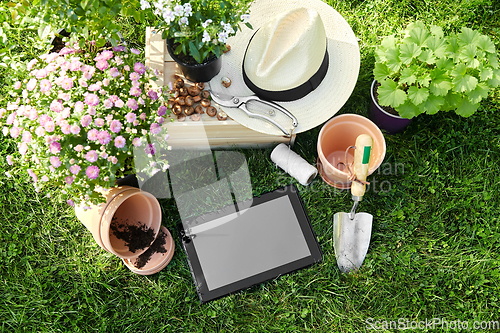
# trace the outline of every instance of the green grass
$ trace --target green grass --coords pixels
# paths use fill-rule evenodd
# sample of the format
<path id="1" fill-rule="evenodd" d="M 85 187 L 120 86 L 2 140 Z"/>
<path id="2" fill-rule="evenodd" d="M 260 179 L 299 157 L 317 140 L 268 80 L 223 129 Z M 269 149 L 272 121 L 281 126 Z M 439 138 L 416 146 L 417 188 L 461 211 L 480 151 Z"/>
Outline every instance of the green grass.
<path id="1" fill-rule="evenodd" d="M 4 176 L 7 166 L 3 156 L 0 160 L 0 332 L 252 332 L 344 332 L 367 331 L 367 320 L 420 320 L 444 317 L 447 321 L 486 321 L 500 320 L 500 197 L 498 193 L 500 182 L 500 95 L 498 88 L 474 116 L 466 119 L 450 113 L 418 117 L 404 133 L 386 137 L 387 153 L 383 166 L 370 177 L 372 184 L 358 210 L 373 213 L 374 221 L 370 248 L 363 266 L 357 273 L 346 276 L 337 270 L 332 243 L 332 217 L 335 212 L 349 210 L 351 205 L 349 192 L 331 189 L 318 178 L 308 187 L 303 186 L 274 166 L 269 158 L 270 150 L 245 150 L 255 196 L 293 182 L 297 185 L 324 255 L 322 263 L 203 305 L 199 302 L 184 254 L 177 241 L 174 259 L 162 272 L 149 277 L 139 276 L 130 272 L 118 258 L 101 250 L 68 206 L 56 203 L 37 193 L 22 179 L 15 181 Z M 489 34 L 500 50 L 500 6 L 498 2 L 482 0 L 458 1 L 390 0 L 333 1 L 329 3 L 344 16 L 360 39 L 361 59 L 360 75 L 354 92 L 340 112 L 367 115 L 373 64 L 373 49 L 383 36 L 390 34 L 416 19 L 442 26 L 448 31 L 468 26 Z M 313 165 L 316 159 L 316 142 L 320 127 L 298 136 L 293 149 Z M 164 224 L 178 237 L 175 226 L 180 220 L 173 199 L 162 199 Z M 144 42 L 144 27 L 125 21 L 125 34 L 134 46 L 141 48 Z M 0 90 L 4 99 L 9 76 L 9 71 L 0 68 Z M 5 156 L 15 148 L 3 137 L 0 155 Z M 18 52 L 31 52 L 27 46 Z"/>

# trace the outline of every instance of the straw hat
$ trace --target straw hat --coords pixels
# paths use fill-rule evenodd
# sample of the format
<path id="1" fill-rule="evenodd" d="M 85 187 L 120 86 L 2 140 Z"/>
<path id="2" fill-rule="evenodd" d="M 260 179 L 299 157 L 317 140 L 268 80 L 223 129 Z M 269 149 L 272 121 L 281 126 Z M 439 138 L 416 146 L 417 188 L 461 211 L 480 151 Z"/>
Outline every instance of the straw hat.
<path id="1" fill-rule="evenodd" d="M 325 122 L 340 110 L 351 94 L 357 81 L 360 63 L 360 55 L 356 37 L 348 24 L 339 13 L 330 6 L 320 0 L 283 0 L 277 1 L 257 0 L 251 5 L 249 23 L 253 26 L 253 30 L 243 26 L 241 31 L 227 41 L 231 47 L 231 51 L 223 55 L 221 72 L 209 82 L 212 89 L 217 92 L 234 96 L 248 96 L 257 94 L 263 98 L 275 101 L 292 113 L 299 121 L 294 133 L 304 132 Z M 233 119 L 243 125 L 258 132 L 275 135 L 283 134 L 277 127 L 263 120 L 249 117 L 239 109 L 220 107 Z M 277 111 L 272 119 L 285 126 L 291 126 L 291 119 Z M 249 107 L 251 111 L 269 116 L 267 108 L 254 104 Z M 230 77 L 231 85 L 226 89 L 222 84 L 222 77 Z"/>

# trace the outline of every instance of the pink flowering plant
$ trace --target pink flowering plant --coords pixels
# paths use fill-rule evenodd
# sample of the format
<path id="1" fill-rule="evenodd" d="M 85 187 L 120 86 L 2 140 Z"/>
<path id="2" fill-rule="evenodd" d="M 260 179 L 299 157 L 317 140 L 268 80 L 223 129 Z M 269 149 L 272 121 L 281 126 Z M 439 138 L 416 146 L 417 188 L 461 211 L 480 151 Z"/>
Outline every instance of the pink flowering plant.
<path id="1" fill-rule="evenodd" d="M 3 128 L 3 135 L 11 137 L 17 143 L 18 153 L 7 156 L 7 162 L 13 169 L 26 172 L 32 180 L 36 190 L 57 188 L 57 194 L 71 205 L 78 204 L 98 203 L 105 200 L 97 191 L 114 186 L 116 177 L 135 172 L 133 154 L 134 149 L 141 149 L 151 154 L 151 148 L 147 141 L 160 134 L 165 117 L 169 112 L 164 102 L 165 97 L 160 89 L 153 89 L 150 84 L 155 75 L 143 64 L 139 51 L 120 46 L 91 55 L 83 53 L 77 49 L 66 47 L 58 53 L 45 54 L 27 63 L 26 79 L 15 83 L 11 92 L 13 98 L 0 112 L 0 124 Z"/>
<path id="2" fill-rule="evenodd" d="M 240 28 L 240 22 L 252 28 L 248 22 L 249 16 L 249 7 L 252 0 L 227 0 L 217 1 L 195 0 L 140 0 L 141 10 L 154 14 L 159 21 L 158 29 L 163 32 L 163 39 L 173 39 L 173 44 L 177 45 L 174 51 L 176 55 L 182 54 L 192 56 L 196 62 L 201 63 L 211 56 L 219 57 L 226 49 L 226 42 L 228 38 L 235 35 Z"/>

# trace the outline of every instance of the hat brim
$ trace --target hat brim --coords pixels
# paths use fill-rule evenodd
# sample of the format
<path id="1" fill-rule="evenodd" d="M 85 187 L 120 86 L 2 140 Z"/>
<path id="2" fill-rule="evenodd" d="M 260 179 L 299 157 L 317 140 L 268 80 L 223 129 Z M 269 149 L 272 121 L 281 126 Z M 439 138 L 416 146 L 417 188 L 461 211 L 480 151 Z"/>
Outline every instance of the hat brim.
<path id="1" fill-rule="evenodd" d="M 249 23 L 253 26 L 253 30 L 243 26 L 241 31 L 227 41 L 232 50 L 222 56 L 222 69 L 210 82 L 211 89 L 226 95 L 239 96 L 249 96 L 255 93 L 245 85 L 242 72 L 242 64 L 247 46 L 255 31 L 275 16 L 291 9 L 303 7 L 313 9 L 319 13 L 324 24 L 326 34 L 329 59 L 329 68 L 320 85 L 313 91 L 303 98 L 289 102 L 277 102 L 292 113 L 298 119 L 298 125 L 292 133 L 300 133 L 311 129 L 325 122 L 338 112 L 351 95 L 358 78 L 360 63 L 360 54 L 357 40 L 350 26 L 340 14 L 330 6 L 320 0 L 280 0 L 279 2 L 266 0 L 256 0 L 251 6 Z M 272 135 L 283 135 L 282 131 L 272 124 L 257 118 L 248 117 L 244 112 L 236 108 L 221 107 L 230 117 L 244 126 L 259 132 Z M 285 127 L 292 127 L 290 118 L 278 112 L 271 116 L 266 114 L 267 108 L 254 105 L 249 107 L 253 112 L 260 113 L 272 118 Z M 232 84 L 227 88 L 223 87 L 221 81 L 224 76 L 230 78 Z"/>

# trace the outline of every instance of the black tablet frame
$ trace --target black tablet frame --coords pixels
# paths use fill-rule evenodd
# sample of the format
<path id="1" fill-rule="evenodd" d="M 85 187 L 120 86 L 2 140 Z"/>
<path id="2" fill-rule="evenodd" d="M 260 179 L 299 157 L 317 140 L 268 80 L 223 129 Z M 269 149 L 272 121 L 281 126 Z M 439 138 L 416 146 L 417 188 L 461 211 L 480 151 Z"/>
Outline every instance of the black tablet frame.
<path id="1" fill-rule="evenodd" d="M 178 228 L 183 248 L 187 256 L 188 262 L 197 291 L 200 301 L 203 303 L 246 289 L 252 286 L 301 269 L 322 261 L 322 252 L 319 245 L 303 203 L 299 195 L 297 187 L 292 184 L 268 193 L 253 198 L 251 208 L 284 196 L 288 197 L 293 208 L 309 250 L 311 255 L 286 264 L 216 289 L 212 290 L 208 289 L 201 265 L 193 243 L 185 231 L 182 223 L 179 223 Z M 212 213 L 203 216 L 209 218 L 210 216 L 220 218 L 220 211 L 217 215 Z M 226 208 L 221 210 L 229 213 L 235 210 Z"/>

